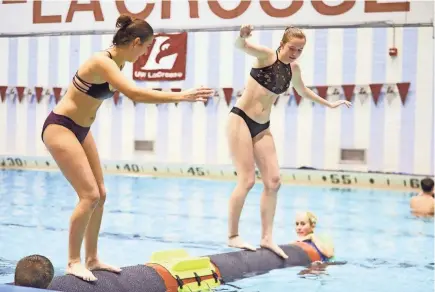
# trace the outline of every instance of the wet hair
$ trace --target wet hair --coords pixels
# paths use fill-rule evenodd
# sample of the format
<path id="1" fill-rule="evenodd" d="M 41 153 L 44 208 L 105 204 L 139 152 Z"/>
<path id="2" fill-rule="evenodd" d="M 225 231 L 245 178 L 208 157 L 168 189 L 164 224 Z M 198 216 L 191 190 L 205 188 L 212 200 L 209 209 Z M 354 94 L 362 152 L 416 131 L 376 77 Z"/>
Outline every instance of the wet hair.
<path id="1" fill-rule="evenodd" d="M 422 191 L 428 193 L 433 191 L 434 187 L 434 180 L 433 180 L 430 178 L 424 178 L 426 179 L 422 179 L 420 184 L 421 186 Z"/>
<path id="2" fill-rule="evenodd" d="M 285 29 L 281 42 L 284 44 L 291 40 L 289 39 L 295 38 L 302 39 L 306 40 L 306 37 L 304 33 L 301 29 L 291 26 L 290 26 Z"/>
<path id="3" fill-rule="evenodd" d="M 17 263 L 15 271 L 14 281 L 14 285 L 17 286 L 29 287 L 46 289 L 51 282 L 54 276 L 54 269 L 52 264 L 50 260 L 44 256 L 40 255 L 31 255 L 23 258 Z"/>
<path id="4" fill-rule="evenodd" d="M 116 26 L 118 29 L 112 40 L 113 45 L 118 46 L 128 45 L 137 38 L 140 38 L 142 44 L 147 40 L 153 36 L 154 32 L 152 27 L 145 20 L 133 18 L 128 15 L 120 15 L 116 22 Z"/>

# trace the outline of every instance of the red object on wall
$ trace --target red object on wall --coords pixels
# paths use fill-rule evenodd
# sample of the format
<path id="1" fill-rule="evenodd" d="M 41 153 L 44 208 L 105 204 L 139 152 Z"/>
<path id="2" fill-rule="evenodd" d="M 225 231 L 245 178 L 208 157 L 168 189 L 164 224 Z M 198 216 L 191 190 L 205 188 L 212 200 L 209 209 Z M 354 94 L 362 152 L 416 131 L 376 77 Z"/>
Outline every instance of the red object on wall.
<path id="1" fill-rule="evenodd" d="M 369 85 L 372 93 L 372 95 L 375 105 L 377 105 L 379 98 L 382 86 L 384 86 L 381 84 L 371 84 Z"/>
<path id="2" fill-rule="evenodd" d="M 352 101 L 352 98 L 354 94 L 355 85 L 353 84 L 345 84 L 347 85 L 342 85 L 342 86 L 346 100 L 350 102 Z"/>
<path id="3" fill-rule="evenodd" d="M 233 90 L 234 92 L 233 88 L 223 88 L 223 89 L 225 100 L 227 104 L 228 107 L 232 98 Z"/>
<path id="4" fill-rule="evenodd" d="M 400 97 L 403 105 L 405 105 L 406 101 L 410 86 L 410 84 L 409 82 L 406 82 L 402 83 L 397 83 L 397 85 Z"/>

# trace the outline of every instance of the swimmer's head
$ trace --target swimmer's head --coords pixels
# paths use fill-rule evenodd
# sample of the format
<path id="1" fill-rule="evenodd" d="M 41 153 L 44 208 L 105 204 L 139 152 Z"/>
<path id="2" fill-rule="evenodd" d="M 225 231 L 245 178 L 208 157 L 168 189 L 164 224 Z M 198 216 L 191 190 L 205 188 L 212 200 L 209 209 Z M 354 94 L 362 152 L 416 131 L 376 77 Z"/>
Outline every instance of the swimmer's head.
<path id="1" fill-rule="evenodd" d="M 317 222 L 317 218 L 316 217 L 313 213 L 309 212 L 299 212 L 296 214 L 295 227 L 295 228 L 297 235 L 302 237 L 314 232 L 314 228 L 315 228 Z"/>
<path id="2" fill-rule="evenodd" d="M 52 264 L 50 260 L 44 256 L 40 255 L 31 255 L 23 258 L 19 260 L 16 266 L 14 280 L 14 285 L 17 286 L 29 287 L 46 289 L 51 282 L 54 276 L 54 269 Z"/>
<path id="3" fill-rule="evenodd" d="M 280 43 L 280 47 L 279 49 L 284 59 L 283 61 L 292 62 L 299 58 L 302 52 L 306 42 L 306 37 L 304 33 L 301 29 L 291 26 L 286 28 L 283 35 L 282 39 Z"/>
<path id="4" fill-rule="evenodd" d="M 142 54 L 147 54 L 148 50 L 154 39 L 154 32 L 152 27 L 145 21 L 141 19 L 135 19 L 127 15 L 120 15 L 117 20 L 116 25 L 118 30 L 114 36 L 112 41 L 113 45 L 119 48 L 124 48 L 128 52 L 126 55 L 127 61 L 131 62 L 135 62 Z"/>
<path id="5" fill-rule="evenodd" d="M 426 178 L 422 179 L 420 184 L 421 186 L 422 191 L 425 193 L 432 193 L 434 190 L 434 181 L 430 178 Z"/>

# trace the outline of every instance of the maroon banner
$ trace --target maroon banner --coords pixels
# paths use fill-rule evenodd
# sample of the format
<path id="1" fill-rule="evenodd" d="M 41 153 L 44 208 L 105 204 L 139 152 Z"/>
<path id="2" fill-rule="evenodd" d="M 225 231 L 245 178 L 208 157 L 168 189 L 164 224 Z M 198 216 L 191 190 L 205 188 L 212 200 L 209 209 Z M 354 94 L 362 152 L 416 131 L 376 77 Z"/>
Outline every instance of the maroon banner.
<path id="1" fill-rule="evenodd" d="M 5 102 L 3 101 L 7 98 L 6 97 L 7 86 L 0 86 L 0 97 L 2 102 Z"/>
<path id="2" fill-rule="evenodd" d="M 227 104 L 228 107 L 230 103 L 232 98 L 233 90 L 234 92 L 233 88 L 223 88 L 223 89 L 225 100 Z"/>
<path id="3" fill-rule="evenodd" d="M 318 93 L 318 95 L 324 99 L 327 99 L 327 94 L 328 86 L 316 86 Z"/>
<path id="4" fill-rule="evenodd" d="M 41 103 L 40 102 L 42 98 L 42 96 L 43 88 L 41 87 L 35 87 L 35 94 L 37 102 L 37 103 Z"/>
<path id="5" fill-rule="evenodd" d="M 372 95 L 375 105 L 377 105 L 380 95 L 383 84 L 371 84 L 369 85 L 372 93 Z"/>
<path id="6" fill-rule="evenodd" d="M 140 81 L 164 81 L 185 80 L 187 51 L 187 32 L 176 34 L 156 34 L 147 54 L 141 55 L 133 65 L 133 79 Z"/>
<path id="7" fill-rule="evenodd" d="M 114 104 L 117 105 L 118 105 L 120 97 L 120 93 L 119 91 L 115 91 L 114 95 L 113 96 Z"/>
<path id="8" fill-rule="evenodd" d="M 53 88 L 53 93 L 55 98 L 56 104 L 58 103 L 61 97 L 62 88 L 56 87 Z"/>
<path id="9" fill-rule="evenodd" d="M 25 87 L 21 86 L 18 86 L 16 87 L 18 99 L 21 104 L 21 102 L 24 96 L 24 93 Z"/>
<path id="10" fill-rule="evenodd" d="M 174 92 L 180 92 L 183 90 L 180 88 L 171 88 L 171 91 Z M 178 106 L 178 103 L 175 103 L 175 106 Z"/>
<path id="11" fill-rule="evenodd" d="M 397 83 L 397 85 L 400 97 L 403 105 L 405 105 L 407 96 L 409 91 L 410 85 L 410 83 L 408 82 L 406 83 Z"/>
<path id="12" fill-rule="evenodd" d="M 346 100 L 350 102 L 352 101 L 352 98 L 354 94 L 355 85 L 353 84 L 345 84 L 347 85 L 342 85 L 342 86 Z"/>
<path id="13" fill-rule="evenodd" d="M 297 91 L 293 88 L 294 96 L 295 96 L 296 104 L 299 105 L 302 98 Z"/>

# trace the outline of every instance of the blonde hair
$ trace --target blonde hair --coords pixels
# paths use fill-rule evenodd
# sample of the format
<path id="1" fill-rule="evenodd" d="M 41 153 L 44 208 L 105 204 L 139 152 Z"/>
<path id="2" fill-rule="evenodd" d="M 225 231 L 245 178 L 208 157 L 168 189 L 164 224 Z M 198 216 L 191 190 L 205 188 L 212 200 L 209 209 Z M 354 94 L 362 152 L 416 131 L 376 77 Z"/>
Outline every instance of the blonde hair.
<path id="1" fill-rule="evenodd" d="M 291 26 L 290 26 L 285 29 L 281 42 L 282 41 L 283 44 L 287 43 L 290 39 L 295 38 L 303 39 L 306 40 L 306 37 L 304 33 L 301 29 Z"/>
<path id="2" fill-rule="evenodd" d="M 308 220 L 312 226 L 313 227 L 315 227 L 317 222 L 317 218 L 315 214 L 309 211 L 306 211 L 306 215 L 308 219 Z"/>

